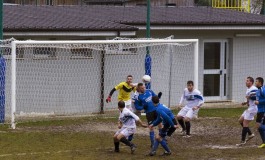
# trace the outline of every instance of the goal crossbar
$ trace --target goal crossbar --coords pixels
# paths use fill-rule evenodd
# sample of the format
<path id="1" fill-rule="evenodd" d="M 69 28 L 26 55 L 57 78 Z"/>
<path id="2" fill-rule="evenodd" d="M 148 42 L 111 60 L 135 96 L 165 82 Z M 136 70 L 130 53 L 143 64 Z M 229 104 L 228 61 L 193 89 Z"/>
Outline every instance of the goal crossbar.
<path id="1" fill-rule="evenodd" d="M 131 43 L 138 44 L 145 43 L 148 47 L 149 42 L 150 44 L 155 43 L 165 44 L 184 43 L 194 43 L 194 83 L 195 87 L 198 87 L 198 74 L 199 62 L 198 64 L 199 59 L 198 54 L 199 54 L 198 47 L 198 39 L 153 39 L 151 40 L 102 40 L 82 41 L 38 41 L 32 40 L 22 41 L 18 41 L 16 40 L 11 42 L 11 128 L 15 129 L 15 122 L 16 102 L 16 48 L 18 44 L 25 45 L 29 44 L 36 45 L 41 44 L 46 45 L 51 44 L 55 45 L 62 44 L 120 44 Z"/>

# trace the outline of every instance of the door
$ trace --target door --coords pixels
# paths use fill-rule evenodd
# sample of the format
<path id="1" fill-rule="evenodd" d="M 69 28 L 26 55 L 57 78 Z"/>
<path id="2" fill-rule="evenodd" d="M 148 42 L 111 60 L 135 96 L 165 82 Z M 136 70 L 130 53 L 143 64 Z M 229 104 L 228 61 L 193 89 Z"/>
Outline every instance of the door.
<path id="1" fill-rule="evenodd" d="M 204 61 L 203 82 L 203 94 L 205 98 L 205 100 L 226 100 L 227 98 L 227 65 L 228 59 L 227 61 L 228 55 L 228 41 L 226 40 L 212 40 L 210 41 L 204 41 Z"/>

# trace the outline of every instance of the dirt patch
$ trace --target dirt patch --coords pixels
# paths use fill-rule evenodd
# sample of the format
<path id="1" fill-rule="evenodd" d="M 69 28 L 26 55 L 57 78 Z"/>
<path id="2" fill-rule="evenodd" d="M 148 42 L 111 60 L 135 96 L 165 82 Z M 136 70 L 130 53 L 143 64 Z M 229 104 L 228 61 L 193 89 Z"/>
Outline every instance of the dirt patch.
<path id="1" fill-rule="evenodd" d="M 213 160 L 218 159 L 262 159 L 264 150 L 257 149 L 257 147 L 261 142 L 261 140 L 257 133 L 254 130 L 254 122 L 252 122 L 251 130 L 257 135 L 243 147 L 237 147 L 236 144 L 240 142 L 241 136 L 241 127 L 238 123 L 236 118 L 225 118 L 213 117 L 211 118 L 200 118 L 195 120 L 191 122 L 191 138 L 185 138 L 180 134 L 181 129 L 177 129 L 175 133 L 168 139 L 168 143 L 173 153 L 172 159 L 176 159 L 176 155 L 180 159 L 187 159 L 191 160 L 196 159 L 196 160 L 211 159 Z M 32 132 L 65 132 L 70 133 L 81 132 L 85 132 L 93 134 L 104 133 L 108 134 L 107 140 L 112 141 L 111 135 L 115 133 L 118 129 L 117 127 L 117 123 L 113 122 L 106 121 L 102 122 L 87 121 L 87 122 L 80 124 L 61 126 L 34 127 L 20 127 L 15 131 Z M 149 137 L 149 132 L 147 128 L 137 127 L 137 131 L 134 138 L 135 143 L 141 147 L 150 146 Z M 110 141 L 110 146 L 106 149 L 98 152 L 104 152 L 101 154 L 106 154 L 113 157 L 113 153 L 111 152 L 113 145 Z M 139 154 L 144 154 L 149 152 L 150 148 L 148 147 L 142 148 L 143 152 Z M 103 147 L 95 147 L 100 149 Z M 127 150 L 126 146 L 124 150 Z M 251 157 L 248 156 L 251 154 Z"/>

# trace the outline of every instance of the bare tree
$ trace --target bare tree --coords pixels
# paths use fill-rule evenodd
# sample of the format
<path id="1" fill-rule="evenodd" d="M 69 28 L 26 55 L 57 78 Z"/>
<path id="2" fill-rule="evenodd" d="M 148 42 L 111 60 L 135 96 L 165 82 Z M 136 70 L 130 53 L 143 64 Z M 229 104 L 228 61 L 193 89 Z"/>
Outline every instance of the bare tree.
<path id="1" fill-rule="evenodd" d="M 260 14 L 263 7 L 263 5 L 265 0 L 252 0 L 250 6 L 250 12 L 254 14 Z"/>

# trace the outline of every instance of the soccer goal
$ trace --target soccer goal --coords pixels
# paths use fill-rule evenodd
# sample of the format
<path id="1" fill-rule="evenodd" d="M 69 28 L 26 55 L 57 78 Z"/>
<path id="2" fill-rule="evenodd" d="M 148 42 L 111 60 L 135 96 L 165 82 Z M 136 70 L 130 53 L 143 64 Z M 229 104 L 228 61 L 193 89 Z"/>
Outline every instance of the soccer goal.
<path id="1" fill-rule="evenodd" d="M 145 71 L 149 69 L 152 77 L 151 84 L 152 89 L 156 92 L 163 92 L 161 102 L 167 105 L 174 105 L 178 102 L 184 88 L 187 80 L 194 80 L 196 86 L 198 83 L 198 39 L 126 39 L 124 40 L 117 39 L 113 40 L 79 41 L 21 41 L 13 40 L 8 43 L 1 46 L 6 63 L 5 78 L 5 111 L 6 117 L 10 117 L 12 129 L 15 125 L 19 121 L 21 117 L 29 116 L 70 115 L 85 115 L 89 113 L 97 113 L 117 108 L 117 92 L 114 93 L 112 102 L 106 105 L 105 100 L 112 88 L 120 82 L 125 81 L 127 75 L 134 75 L 133 83 L 141 82 L 141 78 L 145 73 Z M 145 69 L 145 61 L 147 50 L 151 58 L 150 67 Z"/>

